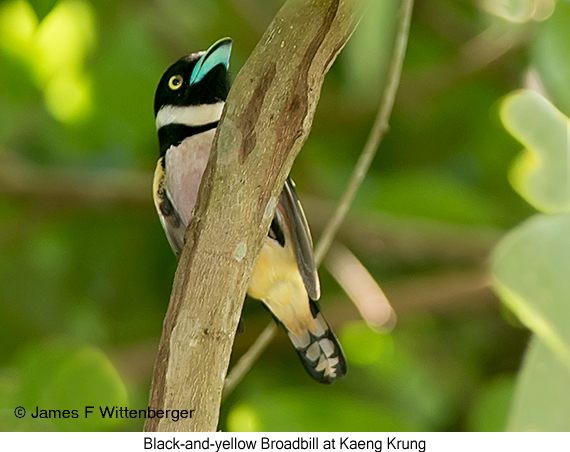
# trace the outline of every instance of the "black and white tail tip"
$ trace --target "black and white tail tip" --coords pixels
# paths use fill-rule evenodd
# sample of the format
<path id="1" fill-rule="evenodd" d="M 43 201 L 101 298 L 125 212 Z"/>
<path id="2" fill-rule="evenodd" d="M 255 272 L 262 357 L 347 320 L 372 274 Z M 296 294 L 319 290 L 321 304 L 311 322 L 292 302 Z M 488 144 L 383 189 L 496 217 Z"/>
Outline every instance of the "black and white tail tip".
<path id="1" fill-rule="evenodd" d="M 312 314 L 316 324 L 317 328 L 314 334 L 308 330 L 305 330 L 304 335 L 299 337 L 287 330 L 286 331 L 298 354 L 305 368 L 312 378 L 321 383 L 328 384 L 332 384 L 335 380 L 344 378 L 347 369 L 346 360 L 340 344 L 323 316 L 320 312 L 318 305 L 313 301 L 309 300 Z"/>

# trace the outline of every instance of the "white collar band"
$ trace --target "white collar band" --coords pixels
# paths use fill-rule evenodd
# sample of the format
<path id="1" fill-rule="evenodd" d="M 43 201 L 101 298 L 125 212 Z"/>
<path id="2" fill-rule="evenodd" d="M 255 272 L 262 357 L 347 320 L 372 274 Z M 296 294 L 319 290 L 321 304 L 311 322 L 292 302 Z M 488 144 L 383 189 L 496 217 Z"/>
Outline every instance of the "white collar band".
<path id="1" fill-rule="evenodd" d="M 180 106 L 164 105 L 159 111 L 156 117 L 156 124 L 157 130 L 166 125 L 171 124 L 184 124 L 193 127 L 202 125 L 216 121 L 220 119 L 224 104 L 224 102 L 219 102 L 215 104 L 207 104 L 188 106 Z"/>

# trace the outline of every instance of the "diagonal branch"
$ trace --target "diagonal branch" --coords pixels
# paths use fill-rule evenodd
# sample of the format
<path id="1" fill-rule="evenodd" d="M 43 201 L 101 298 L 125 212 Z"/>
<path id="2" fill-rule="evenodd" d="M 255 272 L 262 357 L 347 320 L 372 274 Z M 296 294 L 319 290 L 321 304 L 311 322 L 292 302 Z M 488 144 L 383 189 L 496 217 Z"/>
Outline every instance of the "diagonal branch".
<path id="1" fill-rule="evenodd" d="M 223 386 L 235 333 L 249 279 L 269 227 L 280 192 L 294 160 L 309 133 L 324 76 L 358 23 L 365 0 L 288 0 L 281 9 L 237 77 L 228 98 L 203 179 L 193 217 L 186 233 L 186 242 L 176 274 L 171 298 L 165 320 L 151 387 L 150 406 L 153 410 L 195 409 L 193 417 L 172 422 L 170 418 L 146 419 L 145 431 L 216 431 Z"/>
<path id="2" fill-rule="evenodd" d="M 315 249 L 315 263 L 320 265 L 327 253 L 339 228 L 342 223 L 367 172 L 383 137 L 389 129 L 388 122 L 394 103 L 406 50 L 413 7 L 413 0 L 403 0 L 401 8 L 400 25 L 388 77 L 388 82 L 383 93 L 378 113 L 372 128 L 370 135 L 355 167 L 346 189 L 342 196 L 332 217 L 327 224 Z M 263 332 L 230 372 L 224 391 L 224 397 L 228 396 L 247 373 L 251 367 L 272 340 L 276 332 L 276 327 L 272 322 Z"/>

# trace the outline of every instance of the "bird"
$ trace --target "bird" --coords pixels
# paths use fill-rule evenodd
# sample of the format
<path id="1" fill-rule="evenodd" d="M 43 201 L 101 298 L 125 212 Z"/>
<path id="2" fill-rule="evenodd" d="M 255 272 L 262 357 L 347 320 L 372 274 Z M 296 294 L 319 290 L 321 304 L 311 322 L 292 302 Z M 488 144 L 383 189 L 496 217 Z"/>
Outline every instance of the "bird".
<path id="1" fill-rule="evenodd" d="M 186 55 L 171 65 L 162 76 L 157 87 L 154 100 L 154 110 L 160 153 L 153 179 L 153 196 L 156 209 L 167 238 L 175 254 L 179 259 L 184 243 L 184 235 L 197 199 L 200 183 L 208 161 L 212 144 L 230 87 L 229 62 L 233 41 L 228 37 L 215 42 L 208 50 Z M 279 325 L 283 327 L 309 375 L 319 383 L 330 384 L 346 375 L 346 359 L 340 344 L 321 312 L 317 301 L 320 296 L 320 283 L 313 255 L 313 244 L 309 228 L 292 180 L 287 178 L 273 218 L 248 286 L 248 295 L 262 301 Z"/>

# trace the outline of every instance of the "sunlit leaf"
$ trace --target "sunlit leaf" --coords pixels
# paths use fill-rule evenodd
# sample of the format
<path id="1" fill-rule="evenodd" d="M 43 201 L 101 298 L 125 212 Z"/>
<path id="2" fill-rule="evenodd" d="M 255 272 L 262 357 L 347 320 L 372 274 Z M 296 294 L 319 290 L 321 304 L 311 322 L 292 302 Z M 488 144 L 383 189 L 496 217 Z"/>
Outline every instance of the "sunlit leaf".
<path id="1" fill-rule="evenodd" d="M 570 120 L 538 93 L 526 90 L 509 95 L 503 102 L 501 110 L 501 118 L 508 131 L 527 148 L 518 158 L 512 168 L 510 180 L 516 191 L 537 209 L 549 213 L 563 212 L 570 210 Z"/>
<path id="2" fill-rule="evenodd" d="M 540 338 L 533 337 L 525 358 L 523 367 L 517 382 L 515 396 L 507 427 L 509 431 L 570 431 L 570 371 Z"/>
<path id="3" fill-rule="evenodd" d="M 15 0 L 17 1 L 6 2 L 0 6 L 0 48 L 9 53 L 14 54 L 22 58 L 29 58 L 32 47 L 32 43 L 33 35 L 39 21 L 29 3 L 23 0 Z"/>
<path id="4" fill-rule="evenodd" d="M 84 72 L 85 60 L 95 41 L 95 20 L 93 8 L 89 3 L 79 0 L 66 0 L 59 3 L 45 18 L 40 24 L 36 33 L 36 53 L 31 55 L 31 62 L 35 68 L 39 79 L 45 90 L 46 104 L 49 111 L 59 120 L 63 122 L 74 122 L 85 117 L 90 112 L 91 98 L 91 88 L 88 77 Z"/>
<path id="5" fill-rule="evenodd" d="M 505 237 L 494 251 L 492 259 L 492 270 L 494 285 L 504 302 L 516 313 L 523 323 L 537 334 L 570 369 L 570 304 L 567 299 L 570 292 L 570 232 L 570 213 L 557 215 L 536 215 L 512 231 Z"/>
<path id="6" fill-rule="evenodd" d="M 35 11 L 39 19 L 42 20 L 54 7 L 58 2 L 57 0 L 31 0 L 29 2 Z"/>
<path id="7" fill-rule="evenodd" d="M 556 105 L 568 116 L 570 115 L 570 81 L 570 61 L 568 57 L 570 50 L 570 2 L 558 1 L 553 16 L 538 27 L 536 37 L 531 44 L 531 62 L 537 69 L 541 79 L 550 97 L 554 99 Z"/>
<path id="8" fill-rule="evenodd" d="M 45 87 L 45 101 L 47 109 L 59 120 L 63 122 L 74 122 L 79 119 L 84 118 L 91 110 L 91 84 L 88 77 L 79 73 L 75 72 L 71 70 L 61 73 L 49 80 Z"/>
<path id="9" fill-rule="evenodd" d="M 35 36 L 38 55 L 30 55 L 33 60 L 40 77 L 45 80 L 62 71 L 76 70 L 81 67 L 89 51 L 95 43 L 95 20 L 93 8 L 89 3 L 81 0 L 63 0 L 45 18 L 39 25 Z"/>

